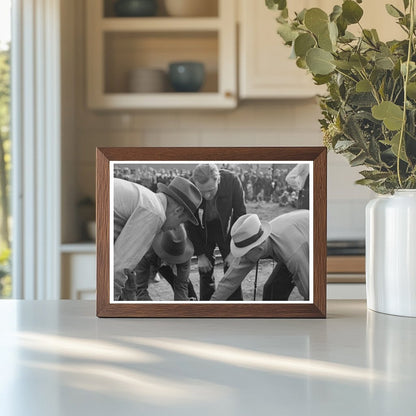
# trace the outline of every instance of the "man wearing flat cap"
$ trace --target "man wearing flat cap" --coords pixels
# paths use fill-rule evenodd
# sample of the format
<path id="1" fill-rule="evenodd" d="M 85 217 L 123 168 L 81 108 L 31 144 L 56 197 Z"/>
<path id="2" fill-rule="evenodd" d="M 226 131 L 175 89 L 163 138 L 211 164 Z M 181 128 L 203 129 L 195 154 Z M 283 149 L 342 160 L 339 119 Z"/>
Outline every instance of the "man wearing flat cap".
<path id="1" fill-rule="evenodd" d="M 154 239 L 159 232 L 176 228 L 180 224 L 189 221 L 197 225 L 197 220 L 194 214 L 201 202 L 202 198 L 200 193 L 196 186 L 186 179 L 181 177 L 175 177 L 168 186 L 159 182 L 157 194 L 141 185 L 120 179 L 114 178 L 114 300 L 119 300 L 127 278 L 123 269 L 133 269 L 140 261 L 151 246 Z"/>
<path id="2" fill-rule="evenodd" d="M 277 264 L 264 287 L 263 300 L 287 300 L 295 285 L 305 300 L 309 300 L 309 210 L 298 210 L 279 216 L 269 223 L 261 221 L 256 214 L 246 214 L 237 220 L 231 230 L 231 252 L 234 257 L 234 261 L 219 283 L 217 288 L 210 300 L 215 301 L 226 300 L 231 293 L 238 287 L 259 259 L 266 258 L 274 259 Z M 285 296 L 268 296 L 269 289 L 278 286 L 285 288 Z M 286 289 L 290 283 L 290 290 Z"/>

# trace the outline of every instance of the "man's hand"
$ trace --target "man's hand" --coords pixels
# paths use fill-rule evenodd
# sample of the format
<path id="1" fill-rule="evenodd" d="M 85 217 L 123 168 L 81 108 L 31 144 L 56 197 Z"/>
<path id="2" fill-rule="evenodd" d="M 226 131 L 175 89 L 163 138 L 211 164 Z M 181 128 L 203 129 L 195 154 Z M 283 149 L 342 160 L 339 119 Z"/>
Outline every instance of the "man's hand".
<path id="1" fill-rule="evenodd" d="M 198 268 L 200 272 L 205 273 L 210 272 L 213 267 L 209 260 L 205 254 L 201 254 L 203 255 L 198 256 Z"/>
<path id="2" fill-rule="evenodd" d="M 230 253 L 229 254 L 224 260 L 224 264 L 225 268 L 229 268 L 234 260 L 234 256 Z"/>

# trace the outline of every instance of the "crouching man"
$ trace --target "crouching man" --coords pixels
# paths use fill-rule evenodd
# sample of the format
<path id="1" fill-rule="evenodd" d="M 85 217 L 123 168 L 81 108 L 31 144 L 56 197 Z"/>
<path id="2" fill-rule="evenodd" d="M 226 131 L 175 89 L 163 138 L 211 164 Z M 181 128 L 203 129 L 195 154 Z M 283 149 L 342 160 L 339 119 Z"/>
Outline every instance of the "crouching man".
<path id="1" fill-rule="evenodd" d="M 202 200 L 201 194 L 194 184 L 182 177 L 175 177 L 168 186 L 158 183 L 158 193 L 153 192 L 141 185 L 120 179 L 114 179 L 114 300 L 119 301 L 127 278 L 124 272 L 125 269 L 131 270 L 137 265 L 149 249 L 154 239 L 159 232 L 175 228 L 180 224 L 188 221 L 199 224 L 194 214 L 197 210 Z"/>
<path id="2" fill-rule="evenodd" d="M 309 300 L 309 210 L 299 210 L 279 216 L 270 222 L 261 222 L 256 214 L 248 214 L 241 217 L 234 224 L 231 231 L 231 253 L 235 258 L 231 266 L 224 275 L 211 299 L 213 301 L 224 301 L 236 290 L 259 259 L 266 258 L 274 259 L 277 264 L 264 287 L 263 300 L 287 300 L 295 285 L 305 300 Z"/>
<path id="3" fill-rule="evenodd" d="M 190 260 L 193 254 L 194 250 L 192 243 L 187 237 L 184 226 L 181 224 L 178 228 L 159 233 L 153 241 L 152 246 L 135 268 L 133 271 L 125 270 L 125 273 L 128 278 L 122 293 L 122 300 L 152 301 L 148 291 L 148 285 L 150 280 L 158 273 L 166 279 L 173 289 L 175 301 L 181 301 L 196 300 L 196 294 L 192 284 L 189 279 L 190 269 Z"/>

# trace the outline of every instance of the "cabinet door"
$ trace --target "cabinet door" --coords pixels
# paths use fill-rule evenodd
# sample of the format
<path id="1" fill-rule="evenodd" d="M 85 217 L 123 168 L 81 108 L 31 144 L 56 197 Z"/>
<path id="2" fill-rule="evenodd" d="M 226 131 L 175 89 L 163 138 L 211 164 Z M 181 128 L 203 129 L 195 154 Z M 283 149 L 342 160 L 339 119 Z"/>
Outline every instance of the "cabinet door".
<path id="1" fill-rule="evenodd" d="M 90 300 L 95 299 L 96 285 L 96 255 L 91 253 L 65 253 L 62 257 L 62 298 L 76 300 Z"/>
<path id="2" fill-rule="evenodd" d="M 310 97 L 322 92 L 322 88 L 313 85 L 312 77 L 303 70 L 297 67 L 295 61 L 289 58 L 292 50 L 284 44 L 277 32 L 277 25 L 276 21 L 277 13 L 266 8 L 265 1 L 239 0 L 240 31 L 239 64 L 239 86 L 241 98 L 301 98 Z M 325 3 L 329 3 L 329 0 L 322 1 L 316 0 L 298 0 L 295 7 L 297 11 L 312 7 L 320 7 L 328 11 L 333 7 L 325 7 Z"/>
<path id="3" fill-rule="evenodd" d="M 277 24 L 275 18 L 278 12 L 267 9 L 264 1 L 252 0 L 239 0 L 240 37 L 239 42 L 239 86 L 241 98 L 303 98 L 325 93 L 325 87 L 319 87 L 314 85 L 310 74 L 296 66 L 295 61 L 289 58 L 292 50 L 284 44 L 277 32 Z M 365 28 L 376 28 L 382 41 L 386 41 L 395 38 L 403 38 L 403 33 L 395 21 L 386 11 L 384 3 L 379 0 L 366 0 L 360 6 L 365 10 L 361 23 Z M 304 8 L 319 7 L 329 13 L 335 4 L 342 4 L 341 0 L 300 0 L 289 3 L 289 12 L 299 11 Z M 388 2 L 396 5 L 399 9 L 403 9 L 403 0 L 392 0 Z M 361 31 L 359 25 L 352 25 L 347 29 L 357 34 Z"/>

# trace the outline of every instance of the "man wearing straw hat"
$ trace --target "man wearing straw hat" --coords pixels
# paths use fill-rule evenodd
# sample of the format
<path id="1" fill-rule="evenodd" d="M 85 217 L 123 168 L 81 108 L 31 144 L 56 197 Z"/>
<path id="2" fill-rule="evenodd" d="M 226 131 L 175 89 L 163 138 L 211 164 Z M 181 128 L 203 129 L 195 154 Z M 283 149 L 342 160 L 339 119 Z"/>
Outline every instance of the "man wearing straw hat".
<path id="1" fill-rule="evenodd" d="M 270 258 L 275 260 L 277 264 L 265 285 L 265 289 L 278 285 L 280 280 L 287 280 L 287 273 L 282 272 L 282 263 L 290 273 L 291 290 L 287 292 L 287 298 L 295 285 L 305 300 L 309 300 L 309 210 L 298 210 L 279 216 L 269 223 L 261 221 L 256 214 L 248 214 L 241 217 L 236 221 L 231 231 L 231 252 L 235 258 L 231 266 L 225 274 L 212 297 L 211 301 L 219 301 L 226 300 L 231 293 L 240 285 L 246 276 L 261 258 Z M 280 297 L 271 299 L 266 295 L 262 300 L 287 300 Z M 283 282 L 283 287 L 287 287 L 287 282 Z M 264 290 L 264 294 L 269 291 Z"/>
<path id="2" fill-rule="evenodd" d="M 189 279 L 190 269 L 190 260 L 193 254 L 194 250 L 192 243 L 187 237 L 183 223 L 178 228 L 159 233 L 154 240 L 151 247 L 132 272 L 126 268 L 125 273 L 128 278 L 122 293 L 122 300 L 152 301 L 148 291 L 148 285 L 151 278 L 157 273 L 163 276 L 172 287 L 175 301 L 187 301 L 191 298 L 196 299 L 196 295 L 192 284 Z M 176 275 L 174 270 L 176 267 Z"/>
<path id="3" fill-rule="evenodd" d="M 158 183 L 158 193 L 153 192 L 141 185 L 120 179 L 114 178 L 114 300 L 119 300 L 127 278 L 123 269 L 133 269 L 143 257 L 150 247 L 157 234 L 162 230 L 175 229 L 179 224 L 189 221 L 197 225 L 197 220 L 194 214 L 201 202 L 202 198 L 200 193 L 196 186 L 186 179 L 181 177 L 175 177 L 168 186 Z"/>

